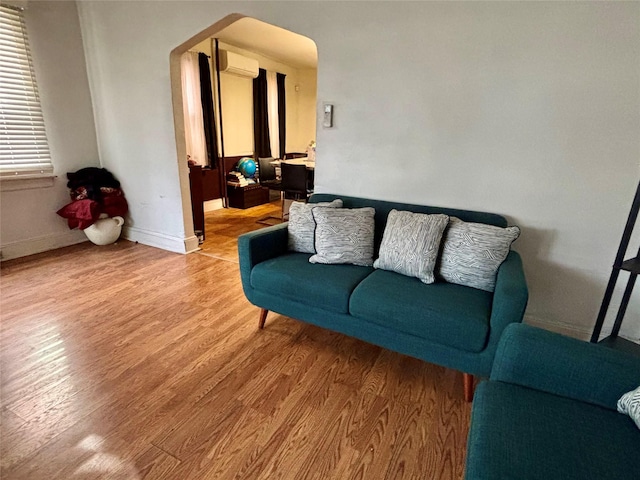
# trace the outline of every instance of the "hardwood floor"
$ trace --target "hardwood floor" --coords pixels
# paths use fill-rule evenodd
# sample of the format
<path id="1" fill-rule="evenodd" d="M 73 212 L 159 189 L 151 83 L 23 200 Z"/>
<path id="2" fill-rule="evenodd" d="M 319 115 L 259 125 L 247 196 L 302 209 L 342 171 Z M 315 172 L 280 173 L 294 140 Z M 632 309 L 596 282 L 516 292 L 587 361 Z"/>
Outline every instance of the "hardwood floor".
<path id="1" fill-rule="evenodd" d="M 200 246 L 202 253 L 221 259 L 238 262 L 237 253 L 237 237 L 241 234 L 269 226 L 257 221 L 267 217 L 281 217 L 281 206 L 280 199 L 276 201 L 247 209 L 237 209 L 233 208 L 216 210 L 205 213 L 205 242 Z M 273 218 L 269 220 L 273 224 L 281 222 L 277 218 Z"/>
<path id="2" fill-rule="evenodd" d="M 1 479 L 94 479 L 441 479 L 462 478 L 470 407 L 463 399 L 460 374 L 272 313 L 263 331 L 257 328 L 259 309 L 249 304 L 242 293 L 234 250 L 228 248 L 229 261 L 203 254 L 179 255 L 124 241 L 105 247 L 84 244 L 1 264 Z"/>

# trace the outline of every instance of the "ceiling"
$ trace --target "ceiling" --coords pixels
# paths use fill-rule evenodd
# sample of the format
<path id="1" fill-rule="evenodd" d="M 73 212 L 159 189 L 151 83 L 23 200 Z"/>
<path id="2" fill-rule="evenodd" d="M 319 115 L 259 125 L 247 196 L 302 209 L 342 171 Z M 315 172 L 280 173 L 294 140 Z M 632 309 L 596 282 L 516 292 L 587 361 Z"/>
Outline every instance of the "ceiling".
<path id="1" fill-rule="evenodd" d="M 304 36 L 249 17 L 244 17 L 219 32 L 216 36 L 220 41 L 260 54 L 294 67 L 303 68 L 317 68 L 317 49 L 314 41 Z"/>

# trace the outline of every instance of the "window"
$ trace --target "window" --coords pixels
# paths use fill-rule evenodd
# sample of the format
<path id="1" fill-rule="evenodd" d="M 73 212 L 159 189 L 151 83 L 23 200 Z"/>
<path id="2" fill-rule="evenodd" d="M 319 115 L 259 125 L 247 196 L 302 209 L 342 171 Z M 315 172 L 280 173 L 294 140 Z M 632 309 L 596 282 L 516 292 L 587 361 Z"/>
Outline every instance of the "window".
<path id="1" fill-rule="evenodd" d="M 19 179 L 51 176 L 53 171 L 40 102 L 27 36 L 26 27 L 22 10 L 2 4 L 0 8 L 0 179 L 14 178 Z"/>

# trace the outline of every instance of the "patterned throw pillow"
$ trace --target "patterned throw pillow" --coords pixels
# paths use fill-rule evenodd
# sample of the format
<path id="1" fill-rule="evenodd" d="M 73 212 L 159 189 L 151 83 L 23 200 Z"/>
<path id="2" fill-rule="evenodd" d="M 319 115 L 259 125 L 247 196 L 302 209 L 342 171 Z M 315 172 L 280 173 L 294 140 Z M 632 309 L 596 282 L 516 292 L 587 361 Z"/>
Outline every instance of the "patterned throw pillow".
<path id="1" fill-rule="evenodd" d="M 314 245 L 314 240 L 316 227 L 316 223 L 313 217 L 312 209 L 318 206 L 323 206 L 335 208 L 341 208 L 344 202 L 340 199 L 336 199 L 331 202 L 321 202 L 312 204 L 301 202 L 292 202 L 289 211 L 288 238 L 288 250 L 303 253 L 316 253 Z"/>
<path id="2" fill-rule="evenodd" d="M 443 233 L 449 220 L 448 215 L 438 214 L 430 215 L 405 211 L 394 210 L 389 213 L 380 248 L 379 257 L 372 265 L 376 268 L 393 271 L 404 275 L 418 278 L 424 283 L 429 284 L 435 282 L 434 270 Z"/>
<path id="3" fill-rule="evenodd" d="M 635 422 L 636 426 L 640 429 L 640 386 L 634 390 L 627 393 L 622 396 L 617 403 L 617 409 L 620 413 L 627 414 Z"/>
<path id="4" fill-rule="evenodd" d="M 495 290 L 495 282 L 498 268 L 508 255 L 512 242 L 518 238 L 520 230 L 517 226 L 504 228 L 485 224 L 465 222 L 455 217 L 450 217 L 449 224 L 444 234 L 444 243 L 441 261 L 439 266 L 438 275 L 448 282 L 467 286 L 491 292 Z"/>
<path id="5" fill-rule="evenodd" d="M 369 266 L 373 265 L 374 241 L 374 221 L 375 209 L 371 207 L 354 209 L 317 207 L 312 210 L 317 225 L 315 236 L 315 246 L 317 253 L 309 258 L 309 262 L 313 263 L 336 264 L 351 264 Z"/>

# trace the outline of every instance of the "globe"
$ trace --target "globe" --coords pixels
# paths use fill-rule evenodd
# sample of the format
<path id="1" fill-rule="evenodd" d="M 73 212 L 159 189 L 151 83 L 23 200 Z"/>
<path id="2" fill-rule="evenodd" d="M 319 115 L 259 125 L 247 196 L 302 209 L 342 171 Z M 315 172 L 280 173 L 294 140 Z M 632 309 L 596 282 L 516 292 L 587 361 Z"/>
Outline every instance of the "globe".
<path id="1" fill-rule="evenodd" d="M 253 159 L 248 157 L 243 157 L 238 163 L 238 169 L 243 176 L 248 177 L 253 177 L 256 172 L 256 164 Z"/>

